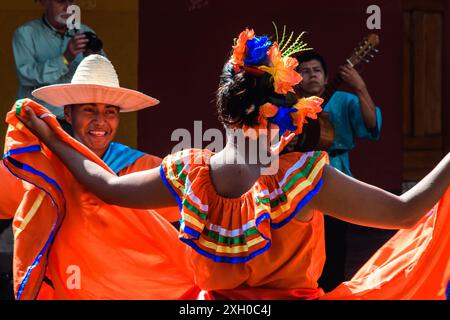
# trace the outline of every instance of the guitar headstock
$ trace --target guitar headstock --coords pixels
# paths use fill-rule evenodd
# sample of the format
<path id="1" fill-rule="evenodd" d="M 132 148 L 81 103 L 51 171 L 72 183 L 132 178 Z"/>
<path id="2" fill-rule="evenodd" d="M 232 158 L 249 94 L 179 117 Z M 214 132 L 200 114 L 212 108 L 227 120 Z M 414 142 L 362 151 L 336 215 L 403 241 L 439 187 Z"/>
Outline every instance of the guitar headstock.
<path id="1" fill-rule="evenodd" d="M 365 37 L 363 41 L 355 49 L 353 55 L 346 61 L 353 66 L 355 66 L 362 62 L 369 63 L 371 58 L 373 58 L 375 53 L 379 52 L 376 48 L 380 42 L 378 34 L 370 34 Z"/>

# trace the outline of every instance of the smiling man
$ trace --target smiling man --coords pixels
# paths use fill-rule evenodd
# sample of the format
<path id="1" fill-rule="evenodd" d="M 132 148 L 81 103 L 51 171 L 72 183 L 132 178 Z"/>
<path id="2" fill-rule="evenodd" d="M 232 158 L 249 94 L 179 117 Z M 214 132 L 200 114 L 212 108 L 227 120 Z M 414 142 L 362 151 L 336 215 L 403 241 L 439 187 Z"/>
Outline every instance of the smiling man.
<path id="1" fill-rule="evenodd" d="M 159 166 L 162 160 L 161 158 L 138 151 L 127 146 L 113 141 L 117 134 L 120 123 L 120 113 L 127 110 L 111 104 L 99 103 L 85 103 L 83 104 L 72 104 L 64 107 L 65 120 L 70 124 L 73 130 L 73 137 L 91 150 L 109 166 L 116 174 L 120 176 L 131 173 L 151 169 Z M 157 212 L 171 222 L 179 221 L 179 213 L 177 209 L 162 209 Z M 107 58 L 92 57 L 92 60 L 105 59 Z M 42 92 L 33 93 L 40 96 Z"/>
<path id="2" fill-rule="evenodd" d="M 118 77 L 112 64 L 108 59 L 100 55 L 91 55 L 83 60 L 76 71 L 71 83 L 52 85 L 35 90 L 32 95 L 38 99 L 44 101 L 64 110 L 64 118 L 73 128 L 73 137 L 91 150 L 109 166 L 116 174 L 121 175 L 134 171 L 148 170 L 159 165 L 161 161 L 159 157 L 152 156 L 113 141 L 116 136 L 120 122 L 120 113 L 137 111 L 158 104 L 159 101 L 142 93 L 120 87 Z"/>
<path id="3" fill-rule="evenodd" d="M 98 199 L 83 197 L 81 202 L 74 195 L 82 191 L 74 186 L 68 186 L 64 193 L 67 208 L 64 220 L 50 249 L 47 263 L 42 259 L 37 261 L 36 269 L 45 268 L 45 278 L 34 280 L 34 284 L 27 284 L 27 278 L 21 279 L 23 275 L 36 268 L 23 262 L 25 258 L 20 256 L 21 250 L 16 250 L 14 259 L 21 262 L 14 270 L 14 278 L 16 299 L 37 298 L 26 291 L 30 286 L 39 288 L 38 299 L 61 299 L 86 298 L 97 284 L 95 280 L 100 275 L 112 282 L 123 284 L 124 276 L 107 273 L 111 264 L 120 265 L 119 269 L 131 274 L 124 278 L 129 279 L 132 290 L 128 292 L 132 298 L 143 299 L 151 288 L 148 283 L 151 279 L 140 278 L 132 271 L 136 266 L 136 260 L 146 266 L 152 264 L 151 255 L 138 254 L 136 247 L 148 241 L 144 235 L 154 222 L 150 216 L 157 213 L 150 211 L 140 216 L 122 213 L 119 209 L 111 214 Z M 120 87 L 118 77 L 114 68 L 110 61 L 101 55 L 90 55 L 81 62 L 70 84 L 61 84 L 44 87 L 33 92 L 34 97 L 64 110 L 65 119 L 73 127 L 73 137 L 97 155 L 112 171 L 121 176 L 158 167 L 162 160 L 155 156 L 149 155 L 119 143 L 113 142 L 119 126 L 121 112 L 132 112 L 156 105 L 159 101 L 142 93 Z M 33 229 L 32 222 L 26 225 L 19 219 L 14 220 L 16 243 L 19 249 L 25 247 L 27 256 L 39 256 L 39 252 L 30 239 L 43 239 L 48 235 L 40 229 Z M 70 266 L 83 264 L 89 254 L 93 263 L 89 268 L 93 281 L 85 274 L 81 291 L 71 290 L 62 278 Z M 180 215 L 178 208 L 157 209 L 158 215 L 170 222 L 179 221 Z M 117 285 L 98 292 L 98 297 L 105 295 L 117 298 L 123 298 L 113 289 L 121 287 Z M 10 207 L 10 216 L 4 217 L 0 214 L 0 219 L 12 218 L 20 202 L 13 203 L 0 200 Z M 128 244 L 127 252 L 115 251 L 114 241 Z M 135 230 L 131 234 L 118 226 L 133 225 Z M 106 251 L 110 252 L 107 260 L 102 256 Z M 23 233 L 28 235 L 21 239 Z"/>
<path id="4" fill-rule="evenodd" d="M 120 122 L 120 108 L 112 105 L 91 103 L 92 104 L 82 104 L 67 106 L 64 109 L 65 120 L 72 125 L 74 137 L 79 141 L 85 145 L 102 159 L 111 147 L 112 142 L 117 133 Z"/>

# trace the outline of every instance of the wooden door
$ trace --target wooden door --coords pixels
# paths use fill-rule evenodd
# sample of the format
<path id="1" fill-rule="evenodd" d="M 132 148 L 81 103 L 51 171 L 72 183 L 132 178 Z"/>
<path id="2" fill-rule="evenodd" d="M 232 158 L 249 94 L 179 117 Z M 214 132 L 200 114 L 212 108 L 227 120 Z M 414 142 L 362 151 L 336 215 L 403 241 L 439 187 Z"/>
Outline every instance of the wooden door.
<path id="1" fill-rule="evenodd" d="M 404 139 L 403 148 L 403 181 L 408 182 L 420 181 L 439 161 L 443 155 L 442 113 L 443 103 L 443 20 L 444 2 L 439 0 L 433 1 L 404 1 L 403 22 L 404 37 L 403 62 L 403 135 Z"/>

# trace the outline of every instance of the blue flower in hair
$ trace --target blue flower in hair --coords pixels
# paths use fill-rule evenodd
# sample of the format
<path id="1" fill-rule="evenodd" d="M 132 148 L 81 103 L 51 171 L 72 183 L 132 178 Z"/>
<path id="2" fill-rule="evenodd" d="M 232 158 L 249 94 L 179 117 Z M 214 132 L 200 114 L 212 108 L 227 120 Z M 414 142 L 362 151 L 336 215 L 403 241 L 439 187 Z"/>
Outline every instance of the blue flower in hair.
<path id="1" fill-rule="evenodd" d="M 268 119 L 271 123 L 276 124 L 279 128 L 280 132 L 279 133 L 281 137 L 287 130 L 295 132 L 296 131 L 298 127 L 294 125 L 293 120 L 291 113 L 294 113 L 298 111 L 296 108 L 292 108 L 280 107 L 279 106 L 277 114 L 272 118 Z"/>
<path id="2" fill-rule="evenodd" d="M 256 65 L 263 64 L 266 60 L 268 51 L 272 43 L 266 35 L 262 37 L 255 37 L 252 39 L 247 41 L 247 46 L 248 50 L 247 57 L 245 61 L 245 65 Z"/>

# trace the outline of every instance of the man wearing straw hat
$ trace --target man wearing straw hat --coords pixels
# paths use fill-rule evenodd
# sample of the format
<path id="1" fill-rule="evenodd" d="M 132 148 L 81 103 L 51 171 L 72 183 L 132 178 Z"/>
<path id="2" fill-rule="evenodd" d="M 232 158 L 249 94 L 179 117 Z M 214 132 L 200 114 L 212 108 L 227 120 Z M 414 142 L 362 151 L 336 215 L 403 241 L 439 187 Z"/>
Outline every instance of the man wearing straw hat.
<path id="1" fill-rule="evenodd" d="M 57 84 L 38 89 L 32 93 L 37 98 L 59 108 L 63 108 L 66 121 L 73 126 L 73 137 L 94 152 L 113 171 L 120 176 L 132 173 L 151 169 L 160 165 L 161 159 L 155 156 L 149 155 L 119 143 L 112 142 L 117 132 L 120 121 L 120 113 L 136 111 L 159 104 L 158 100 L 136 91 L 120 87 L 118 76 L 111 62 L 106 58 L 100 55 L 91 55 L 82 61 L 76 71 L 70 84 Z M 90 242 L 85 240 L 91 236 L 87 233 L 92 232 L 92 225 L 89 232 L 84 231 L 85 225 L 69 223 L 67 220 L 62 229 L 63 238 L 66 233 L 76 235 L 71 240 L 77 247 L 77 252 L 84 252 L 83 246 Z M 180 214 L 177 208 L 164 208 L 156 211 L 169 222 L 179 221 Z M 4 212 L 15 213 L 19 203 L 10 199 L 0 200 L 0 208 L 5 208 Z M 52 281 L 47 278 L 42 285 L 40 298 L 52 298 Z M 11 195 L 23 194 L 24 190 L 21 182 L 11 175 L 11 189 Z M 13 217 L 0 215 L 0 219 L 10 219 Z M 103 232 L 100 227 L 97 232 Z"/>
<path id="2" fill-rule="evenodd" d="M 72 126 L 74 138 L 86 146 L 100 158 L 119 176 L 134 172 L 147 170 L 159 166 L 162 159 L 131 148 L 120 143 L 112 142 L 117 133 L 120 121 L 120 113 L 132 112 L 141 110 L 159 104 L 158 100 L 140 92 L 120 87 L 118 76 L 112 63 L 105 56 L 95 54 L 84 59 L 78 67 L 70 84 L 58 84 L 45 87 L 36 90 L 32 93 L 35 98 L 60 108 L 64 108 L 65 120 Z M 171 210 L 162 209 L 158 212 L 171 222 L 178 221 L 179 213 L 177 209 Z"/>

